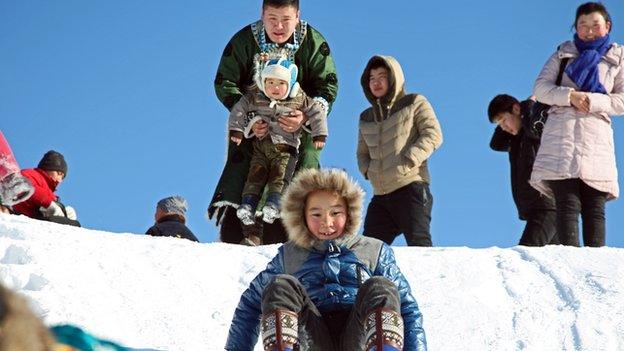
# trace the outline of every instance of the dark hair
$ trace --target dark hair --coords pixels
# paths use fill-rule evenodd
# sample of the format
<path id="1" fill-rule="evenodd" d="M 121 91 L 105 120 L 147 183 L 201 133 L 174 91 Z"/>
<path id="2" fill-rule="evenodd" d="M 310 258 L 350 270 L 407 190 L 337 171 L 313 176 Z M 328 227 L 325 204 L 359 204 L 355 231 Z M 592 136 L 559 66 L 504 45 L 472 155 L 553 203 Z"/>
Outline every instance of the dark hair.
<path id="1" fill-rule="evenodd" d="M 368 66 L 369 74 L 373 69 L 384 68 L 388 70 L 389 70 L 389 68 L 386 62 L 383 58 L 377 56 L 373 58 L 372 58 Z"/>
<path id="2" fill-rule="evenodd" d="M 268 6 L 276 8 L 280 8 L 284 7 L 291 6 L 298 10 L 299 10 L 299 0 L 263 0 L 262 8 L 264 9 Z"/>
<path id="3" fill-rule="evenodd" d="M 513 112 L 513 106 L 516 104 L 520 104 L 518 100 L 512 96 L 505 94 L 500 94 L 493 98 L 490 103 L 488 107 L 488 115 L 490 123 L 495 123 L 495 117 L 501 113 L 508 112 Z"/>
<path id="4" fill-rule="evenodd" d="M 575 21 L 572 28 L 576 29 L 576 27 L 579 17 L 583 15 L 587 15 L 596 12 L 600 13 L 604 17 L 605 21 L 611 23 L 610 31 L 613 27 L 613 23 L 609 14 L 606 8 L 602 3 L 598 2 L 588 2 L 581 5 L 577 8 L 576 13 Z"/>

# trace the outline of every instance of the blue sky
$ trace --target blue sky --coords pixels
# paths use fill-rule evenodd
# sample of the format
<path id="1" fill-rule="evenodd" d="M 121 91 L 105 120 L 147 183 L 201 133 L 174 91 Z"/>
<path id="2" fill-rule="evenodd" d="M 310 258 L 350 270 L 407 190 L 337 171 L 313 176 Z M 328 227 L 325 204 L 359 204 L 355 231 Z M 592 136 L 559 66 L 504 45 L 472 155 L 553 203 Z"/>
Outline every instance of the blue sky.
<path id="1" fill-rule="evenodd" d="M 188 225 L 204 243 L 217 240 L 217 228 L 204 215 L 225 160 L 227 112 L 215 96 L 212 82 L 223 48 L 234 33 L 260 16 L 261 1 L 188 1 L 108 0 L 10 1 L 0 1 L 0 126 L 22 167 L 34 167 L 47 149 L 62 151 L 69 163 L 68 177 L 58 190 L 62 202 L 75 206 L 84 227 L 109 231 L 143 233 L 152 223 L 156 200 L 177 193 L 189 201 Z M 432 104 L 443 128 L 444 144 L 430 159 L 434 202 L 432 233 L 435 246 L 506 247 L 517 244 L 524 222 L 519 221 L 511 196 L 507 154 L 491 152 L 488 145 L 493 129 L 486 116 L 487 104 L 494 95 L 505 92 L 523 99 L 530 95 L 535 77 L 559 43 L 571 38 L 575 9 L 582 2 L 570 1 L 393 1 L 382 7 L 378 1 L 301 1 L 302 18 L 324 33 L 337 65 L 340 88 L 329 122 L 330 136 L 322 158 L 323 166 L 345 167 L 370 193 L 370 185 L 359 175 L 355 156 L 358 115 L 367 105 L 358 80 L 368 58 L 377 53 L 395 56 L 404 68 L 408 91 L 424 94 Z M 607 204 L 607 245 L 624 247 L 624 201 L 618 200 Z M 615 42 L 624 43 L 624 1 L 604 1 L 614 20 L 611 36 Z M 622 173 L 624 125 L 620 119 L 614 119 L 617 160 Z"/>

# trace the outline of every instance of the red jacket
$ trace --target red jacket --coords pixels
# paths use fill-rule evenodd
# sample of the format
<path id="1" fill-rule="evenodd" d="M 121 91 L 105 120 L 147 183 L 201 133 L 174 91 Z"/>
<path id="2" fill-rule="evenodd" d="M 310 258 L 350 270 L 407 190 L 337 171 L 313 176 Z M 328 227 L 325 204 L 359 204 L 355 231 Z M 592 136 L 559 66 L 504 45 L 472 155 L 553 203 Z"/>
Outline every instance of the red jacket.
<path id="1" fill-rule="evenodd" d="M 22 170 L 21 174 L 29 180 L 35 189 L 34 194 L 27 200 L 13 206 L 13 209 L 18 213 L 34 218 L 40 217 L 39 207 L 48 207 L 52 201 L 56 201 L 58 198 L 54 193 L 58 184 L 43 170 L 37 168 Z"/>

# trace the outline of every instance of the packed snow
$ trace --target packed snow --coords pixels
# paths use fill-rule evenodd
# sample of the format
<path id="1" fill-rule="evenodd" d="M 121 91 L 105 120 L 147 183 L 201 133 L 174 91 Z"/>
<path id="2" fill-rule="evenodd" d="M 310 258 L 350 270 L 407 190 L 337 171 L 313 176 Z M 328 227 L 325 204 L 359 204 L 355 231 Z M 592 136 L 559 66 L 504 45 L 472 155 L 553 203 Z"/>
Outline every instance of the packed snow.
<path id="1" fill-rule="evenodd" d="M 0 214 L 0 282 L 28 297 L 33 308 L 48 324 L 71 323 L 99 336 L 136 349 L 157 350 L 223 350 L 233 312 L 244 289 L 276 252 L 278 245 L 255 248 L 219 243 L 195 243 L 181 239 L 152 237 L 127 233 L 112 233 L 59 225 L 18 216 Z M 422 311 L 429 350 L 624 350 L 624 248 L 580 248 L 553 246 L 542 248 L 523 247 L 475 249 L 463 247 L 418 248 L 396 247 L 395 251 L 399 265 L 410 283 Z"/>

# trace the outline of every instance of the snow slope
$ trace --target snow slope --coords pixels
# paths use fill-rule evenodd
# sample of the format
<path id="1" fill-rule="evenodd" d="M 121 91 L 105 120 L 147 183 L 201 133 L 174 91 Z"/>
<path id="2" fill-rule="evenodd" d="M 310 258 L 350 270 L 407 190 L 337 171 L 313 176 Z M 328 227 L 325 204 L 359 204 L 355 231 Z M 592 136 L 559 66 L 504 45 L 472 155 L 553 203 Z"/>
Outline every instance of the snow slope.
<path id="1" fill-rule="evenodd" d="M 251 248 L 220 243 L 199 244 L 179 239 L 156 238 L 126 233 L 120 234 L 64 226 L 32 220 L 24 217 L 0 214 L 0 281 L 27 296 L 35 310 L 42 315 L 47 324 L 72 323 L 100 336 L 134 348 L 161 350 L 222 350 L 232 315 L 240 295 L 250 281 L 276 252 L 277 246 Z M 523 247 L 476 249 L 462 247 L 442 248 L 400 248 L 394 248 L 400 267 L 408 279 L 422 310 L 430 350 L 624 350 L 624 248 L 576 248 L 562 247 L 528 248 Z"/>

